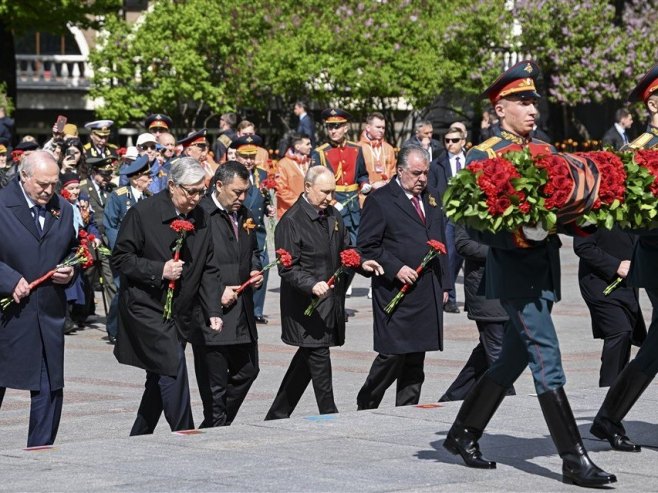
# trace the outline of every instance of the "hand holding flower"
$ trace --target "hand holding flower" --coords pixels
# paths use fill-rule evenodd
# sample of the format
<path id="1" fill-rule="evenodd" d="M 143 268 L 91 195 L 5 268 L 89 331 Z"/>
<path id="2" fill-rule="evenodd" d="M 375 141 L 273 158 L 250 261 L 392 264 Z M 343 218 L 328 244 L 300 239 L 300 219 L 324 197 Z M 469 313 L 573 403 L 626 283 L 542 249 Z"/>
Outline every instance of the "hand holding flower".
<path id="1" fill-rule="evenodd" d="M 52 278 L 53 283 L 60 284 L 68 284 L 74 276 L 74 270 L 72 266 L 62 267 L 57 269 L 53 275 Z"/>
<path id="2" fill-rule="evenodd" d="M 14 301 L 17 303 L 20 303 L 20 300 L 26 297 L 30 294 L 31 289 L 29 283 L 22 277 L 19 281 L 14 289 L 12 296 Z"/>
<path id="3" fill-rule="evenodd" d="M 182 273 L 182 269 L 185 262 L 180 260 L 175 260 L 171 259 L 165 263 L 162 275 L 163 279 L 172 280 L 174 281 L 179 279 Z"/>

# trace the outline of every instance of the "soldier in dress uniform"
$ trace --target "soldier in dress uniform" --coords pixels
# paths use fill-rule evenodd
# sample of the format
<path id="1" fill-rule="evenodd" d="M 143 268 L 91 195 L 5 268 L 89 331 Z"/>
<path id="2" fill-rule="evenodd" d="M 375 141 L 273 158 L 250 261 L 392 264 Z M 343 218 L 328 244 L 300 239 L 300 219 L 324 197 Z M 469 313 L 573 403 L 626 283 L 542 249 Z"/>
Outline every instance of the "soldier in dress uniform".
<path id="1" fill-rule="evenodd" d="M 220 116 L 219 127 L 220 132 L 213 148 L 214 160 L 218 163 L 222 163 L 226 161 L 226 155 L 231 143 L 237 136 L 236 132 L 234 128 L 237 122 L 237 117 L 235 113 L 225 113 Z"/>
<path id="2" fill-rule="evenodd" d="M 149 157 L 145 154 L 136 159 L 128 166 L 121 170 L 121 174 L 127 176 L 129 184 L 118 188 L 109 195 L 104 210 L 103 224 L 109 248 L 114 249 L 120 225 L 128 210 L 139 201 L 151 195 L 148 188 L 152 180 L 150 173 Z M 107 316 L 106 328 L 110 342 L 115 342 L 118 331 L 117 321 L 118 317 L 118 302 L 119 276 L 114 276 L 115 294 L 110 300 L 109 312 Z"/>
<path id="3" fill-rule="evenodd" d="M 361 147 L 357 144 L 347 139 L 347 134 L 352 116 L 342 109 L 329 108 L 320 113 L 327 130 L 329 141 L 316 148 L 311 154 L 312 166 L 321 165 L 329 168 L 334 174 L 336 181 L 335 202 L 332 206 L 339 211 L 350 236 L 350 242 L 356 245 L 358 228 L 360 220 L 360 206 L 357 196 L 359 192 L 365 195 L 372 189 L 368 177 L 368 172 Z M 342 205 L 349 200 L 346 206 Z"/>
<path id="4" fill-rule="evenodd" d="M 111 120 L 99 120 L 86 123 L 84 126 L 90 131 L 90 142 L 82 146 L 87 160 L 91 158 L 101 158 L 116 155 L 117 146 L 113 144 L 107 143 L 111 132 L 111 128 L 114 122 Z"/>
<path id="5" fill-rule="evenodd" d="M 599 411 L 596 416 L 590 431 L 599 438 L 608 440 L 613 449 L 623 451 L 638 452 L 642 449 L 627 437 L 622 420 L 652 381 L 658 371 L 658 321 L 654 315 L 645 340 L 636 356 L 624 369 L 612 384 Z M 645 288 L 654 307 L 654 314 L 657 306 L 654 300 L 658 300 L 658 278 L 655 273 L 658 268 L 658 230 L 641 231 L 634 249 L 626 282 L 629 286 Z M 658 63 L 647 72 L 630 94 L 628 100 L 632 102 L 643 101 L 650 114 L 650 121 L 646 132 L 630 143 L 624 149 L 636 150 L 641 149 L 655 149 L 658 145 Z"/>
<path id="6" fill-rule="evenodd" d="M 528 225 L 515 232 L 474 232 L 476 239 L 490 246 L 485 267 L 486 297 L 499 299 L 510 319 L 510 327 L 505 331 L 500 355 L 466 397 L 444 443 L 447 450 L 462 457 L 468 467 L 495 468 L 497 464 L 482 457 L 478 442 L 487 424 L 502 401 L 508 389 L 527 367 L 531 369 L 539 402 L 551 435 L 563 463 L 563 481 L 585 486 L 598 486 L 614 482 L 617 478 L 597 467 L 588 456 L 563 387 L 566 381 L 562 366 L 558 340 L 550 311 L 560 297 L 560 273 L 559 250 L 561 244 L 557 234 L 550 234 L 538 225 Z M 513 150 L 529 149 L 532 154 L 554 152 L 550 145 L 531 138 L 536 116 L 538 95 L 534 84 L 540 73 L 537 64 L 523 60 L 506 71 L 485 91 L 501 121 L 501 132 L 470 151 L 466 158 L 467 164 Z"/>
<path id="7" fill-rule="evenodd" d="M 206 172 L 206 187 L 208 187 L 218 166 L 208 155 L 209 144 L 207 138 L 207 128 L 202 129 L 191 133 L 188 136 L 178 141 L 177 145 L 183 145 L 183 151 L 182 155 L 191 157 L 199 162 Z"/>
<path id="8" fill-rule="evenodd" d="M 263 187 L 262 183 L 267 177 L 267 172 L 256 166 L 256 160 L 262 141 L 257 135 L 247 135 L 238 138 L 231 143 L 230 150 L 234 151 L 236 160 L 245 166 L 249 172 L 250 186 L 243 204 L 251 213 L 254 219 L 256 236 L 260 252 L 260 261 L 262 265 L 266 265 L 270 262 L 267 248 L 265 218 L 274 216 L 274 209 L 268 190 Z M 268 322 L 263 313 L 264 303 L 268 279 L 268 272 L 265 272 L 262 286 L 254 292 L 254 314 L 256 322 L 260 324 L 267 324 Z"/>

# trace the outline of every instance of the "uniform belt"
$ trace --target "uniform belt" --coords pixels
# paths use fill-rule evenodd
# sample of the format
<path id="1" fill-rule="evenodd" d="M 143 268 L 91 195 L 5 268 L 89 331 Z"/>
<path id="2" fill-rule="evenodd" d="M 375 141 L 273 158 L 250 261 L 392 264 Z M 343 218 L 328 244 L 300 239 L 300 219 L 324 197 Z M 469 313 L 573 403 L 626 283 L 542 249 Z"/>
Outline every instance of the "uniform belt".
<path id="1" fill-rule="evenodd" d="M 349 185 L 337 185 L 335 191 L 338 192 L 354 192 L 358 190 L 360 185 L 356 184 L 351 184 Z"/>

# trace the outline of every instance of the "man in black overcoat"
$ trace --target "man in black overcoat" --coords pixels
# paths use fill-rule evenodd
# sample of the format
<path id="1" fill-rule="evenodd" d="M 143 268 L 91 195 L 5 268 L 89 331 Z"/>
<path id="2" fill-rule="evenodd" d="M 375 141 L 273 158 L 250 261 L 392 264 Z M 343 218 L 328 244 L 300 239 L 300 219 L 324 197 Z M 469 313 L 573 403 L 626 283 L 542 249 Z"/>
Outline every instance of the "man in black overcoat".
<path id="1" fill-rule="evenodd" d="M 167 189 L 137 204 L 129 210 L 121 224 L 111 260 L 113 267 L 120 275 L 119 332 L 114 352 L 119 362 L 146 370 L 145 390 L 131 435 L 149 434 L 153 432 L 163 411 L 172 431 L 194 429 L 183 343 L 191 327 L 183 321 L 189 320 L 189 311 L 198 297 L 201 304 L 204 318 L 213 330 L 221 330 L 220 285 L 219 270 L 216 263 L 207 213 L 197 205 L 204 192 L 205 170 L 195 159 L 186 157 L 177 160 L 172 166 Z M 184 219 L 194 224 L 194 231 L 186 235 L 180 254 L 180 260 L 174 262 L 171 251 L 179 235 L 170 226 L 175 219 Z M 164 321 L 163 312 L 170 279 L 175 281 L 172 318 Z"/>
<path id="2" fill-rule="evenodd" d="M 634 234 L 615 228 L 609 231 L 601 229 L 586 237 L 574 237 L 573 250 L 580 257 L 578 274 L 581 293 L 589 309 L 592 322 L 593 337 L 603 339 L 603 344 L 599 382 L 600 387 L 609 387 L 629 362 L 632 342 L 639 344 L 646 336 L 646 328 L 640 307 L 638 289 L 628 286 L 625 280 L 630 268 L 633 251 L 637 238 Z M 608 285 L 615 281 L 618 277 L 623 279 L 622 283 L 607 296 L 603 293 Z"/>
<path id="3" fill-rule="evenodd" d="M 76 241 L 73 225 L 73 210 L 68 202 L 54 193 L 59 179 L 59 168 L 50 154 L 42 151 L 36 151 L 24 158 L 17 178 L 12 179 L 0 192 L 0 230 L 7 236 L 0 244 L 0 298 L 11 297 L 14 303 L 0 313 L 0 407 L 7 387 L 30 391 L 31 403 L 27 447 L 53 444 L 57 434 L 62 408 L 64 380 L 64 325 L 66 309 L 65 287 L 73 279 L 74 271 L 72 267 L 61 268 L 47 281 L 31 289 L 29 284 L 59 264 L 71 253 Z"/>
<path id="4" fill-rule="evenodd" d="M 254 314 L 253 292 L 262 286 L 263 276 L 258 274 L 261 267 L 254 216 L 243 204 L 250 186 L 249 172 L 245 166 L 235 161 L 230 161 L 218 168 L 213 178 L 214 188 L 213 193 L 203 198 L 200 205 L 209 215 L 214 255 L 220 269 L 224 291 L 221 298 L 223 327 L 220 333 L 207 326 L 204 320 L 201 306 L 197 305 L 194 310 L 197 321 L 193 326 L 192 341 L 194 353 L 196 377 L 204 408 L 204 420 L 200 427 L 230 426 L 259 371 L 256 324 Z M 255 275 L 254 281 L 239 296 L 236 292 L 240 285 Z"/>
<path id="5" fill-rule="evenodd" d="M 349 247 L 349 234 L 338 211 L 331 206 L 336 186 L 333 171 L 323 166 L 310 167 L 305 177 L 304 193 L 282 217 L 275 230 L 275 244 L 277 249 L 284 248 L 292 257 L 291 267 L 278 266 L 281 279 L 280 299 L 282 323 L 282 339 L 285 344 L 298 347 L 265 420 L 289 418 L 311 380 L 320 414 L 338 413 L 334 400 L 329 347 L 343 345 L 345 338 L 345 311 L 344 306 L 347 276 L 343 274 L 331 288 L 327 282 L 341 264 L 340 252 Z M 381 265 L 371 260 L 367 260 L 361 264 L 361 270 L 367 273 L 382 274 Z M 311 316 L 304 315 L 305 310 L 316 297 L 321 299 Z"/>
<path id="6" fill-rule="evenodd" d="M 415 271 L 429 250 L 428 240 L 445 241 L 445 224 L 439 195 L 435 189 L 428 189 L 429 155 L 421 146 L 410 145 L 403 148 L 398 156 L 397 175 L 386 185 L 377 190 L 365 201 L 358 246 L 364 257 L 376 260 L 384 268 L 384 275 L 373 280 L 374 349 L 379 353 L 373 363 L 368 376 L 357 397 L 358 410 L 378 408 L 387 388 L 397 379 L 396 406 L 418 404 L 424 376 L 425 351 L 442 350 L 443 304 L 447 301 L 450 284 L 446 254 L 435 257 L 420 276 Z M 386 314 L 385 307 L 405 284 L 413 285 L 392 314 Z"/>

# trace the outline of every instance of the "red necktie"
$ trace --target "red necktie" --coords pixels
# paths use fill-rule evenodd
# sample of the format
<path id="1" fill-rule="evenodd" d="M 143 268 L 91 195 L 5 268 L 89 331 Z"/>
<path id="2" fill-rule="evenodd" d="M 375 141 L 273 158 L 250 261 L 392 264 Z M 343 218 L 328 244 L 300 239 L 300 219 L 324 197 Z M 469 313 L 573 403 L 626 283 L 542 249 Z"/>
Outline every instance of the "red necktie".
<path id="1" fill-rule="evenodd" d="M 417 196 L 413 196 L 411 199 L 412 204 L 422 221 L 424 225 L 425 223 L 425 216 L 420 206 L 419 198 Z"/>

